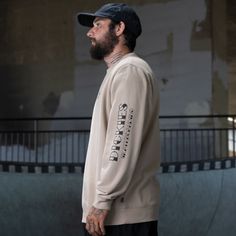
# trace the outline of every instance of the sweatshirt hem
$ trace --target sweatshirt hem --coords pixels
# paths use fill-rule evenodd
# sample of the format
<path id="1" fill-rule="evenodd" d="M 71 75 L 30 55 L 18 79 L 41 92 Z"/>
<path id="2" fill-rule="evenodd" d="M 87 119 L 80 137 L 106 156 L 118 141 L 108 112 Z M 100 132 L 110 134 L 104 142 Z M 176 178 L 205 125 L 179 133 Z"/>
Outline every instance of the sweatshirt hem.
<path id="1" fill-rule="evenodd" d="M 112 210 L 108 216 L 106 220 L 105 225 L 118 225 L 129 224 L 146 222 L 158 220 L 159 219 L 159 215 L 158 206 L 150 206 L 152 207 L 138 208 L 112 208 Z M 83 217 L 82 222 L 85 223 L 86 221 L 86 217 L 84 214 Z"/>

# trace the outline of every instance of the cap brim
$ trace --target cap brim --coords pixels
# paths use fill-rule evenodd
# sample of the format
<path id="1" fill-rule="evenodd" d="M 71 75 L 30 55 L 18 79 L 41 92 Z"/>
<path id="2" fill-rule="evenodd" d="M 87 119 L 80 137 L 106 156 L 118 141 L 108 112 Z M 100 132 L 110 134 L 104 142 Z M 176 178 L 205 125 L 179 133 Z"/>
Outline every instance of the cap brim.
<path id="1" fill-rule="evenodd" d="M 79 13 L 77 16 L 78 22 L 82 25 L 84 26 L 91 27 L 93 26 L 93 22 L 96 16 L 94 14 L 88 13 Z"/>

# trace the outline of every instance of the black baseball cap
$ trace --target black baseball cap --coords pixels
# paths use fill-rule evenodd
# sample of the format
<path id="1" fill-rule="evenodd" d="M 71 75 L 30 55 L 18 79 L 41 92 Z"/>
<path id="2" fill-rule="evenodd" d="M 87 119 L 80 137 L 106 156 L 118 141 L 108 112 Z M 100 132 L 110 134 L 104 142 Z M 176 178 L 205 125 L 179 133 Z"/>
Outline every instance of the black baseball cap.
<path id="1" fill-rule="evenodd" d="M 142 30 L 140 20 L 138 16 L 134 10 L 126 4 L 122 3 L 108 3 L 110 4 L 106 4 L 94 13 L 86 13 L 82 12 L 77 15 L 78 21 L 81 25 L 89 27 L 93 27 L 93 22 L 96 17 L 99 17 L 108 18 L 115 22 L 120 23 L 118 22 L 123 21 L 128 31 L 132 33 L 136 38 L 141 34 Z"/>

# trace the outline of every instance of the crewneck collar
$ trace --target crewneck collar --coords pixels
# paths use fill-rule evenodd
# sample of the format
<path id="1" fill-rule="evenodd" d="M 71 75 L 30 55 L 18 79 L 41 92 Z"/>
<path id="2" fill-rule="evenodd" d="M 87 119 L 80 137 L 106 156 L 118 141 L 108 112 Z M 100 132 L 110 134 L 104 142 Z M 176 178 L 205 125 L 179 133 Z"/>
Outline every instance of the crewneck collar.
<path id="1" fill-rule="evenodd" d="M 109 72 L 111 70 L 124 59 L 131 56 L 135 56 L 137 55 L 133 52 L 129 52 L 131 53 L 128 53 L 121 57 L 120 60 L 119 60 L 108 68 L 107 67 L 107 72 Z"/>

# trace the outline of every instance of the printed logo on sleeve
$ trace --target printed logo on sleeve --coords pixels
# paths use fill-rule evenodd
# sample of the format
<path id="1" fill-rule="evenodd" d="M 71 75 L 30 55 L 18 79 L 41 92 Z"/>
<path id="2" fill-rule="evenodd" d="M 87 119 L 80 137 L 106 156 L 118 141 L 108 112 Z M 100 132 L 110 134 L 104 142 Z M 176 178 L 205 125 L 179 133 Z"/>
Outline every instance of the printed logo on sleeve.
<path id="1" fill-rule="evenodd" d="M 109 160 L 112 161 L 118 161 L 119 158 L 125 158 L 127 153 L 130 135 L 131 130 L 133 121 L 134 111 L 133 109 L 129 109 L 127 104 L 124 103 L 119 105 L 118 110 L 118 115 L 116 125 L 116 129 L 115 134 L 112 145 Z"/>

